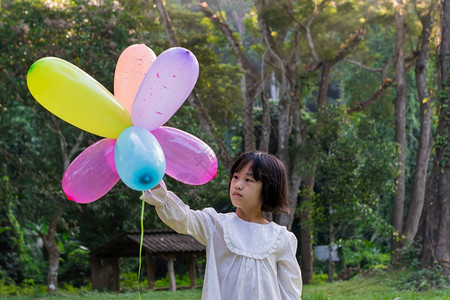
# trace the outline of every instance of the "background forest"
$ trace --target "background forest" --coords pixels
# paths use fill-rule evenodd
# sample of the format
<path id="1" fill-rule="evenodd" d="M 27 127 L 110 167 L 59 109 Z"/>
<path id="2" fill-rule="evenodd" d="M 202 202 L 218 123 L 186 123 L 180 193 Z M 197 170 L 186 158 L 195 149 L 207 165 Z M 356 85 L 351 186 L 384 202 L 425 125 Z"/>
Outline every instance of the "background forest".
<path id="1" fill-rule="evenodd" d="M 234 158 L 243 151 L 261 149 L 277 155 L 287 166 L 292 213 L 265 216 L 291 229 L 299 240 L 298 257 L 306 285 L 320 274 L 327 274 L 331 282 L 341 271 L 356 271 L 412 266 L 421 274 L 429 274 L 432 285 L 443 286 L 450 276 L 449 127 L 449 87 L 450 5 L 448 0 L 404 1 L 400 0 L 272 1 L 196 0 L 76 1 L 2 0 L 0 7 L 0 286 L 45 284 L 51 293 L 61 286 L 88 287 L 90 280 L 89 251 L 107 242 L 124 231 L 140 228 L 140 194 L 127 188 L 121 181 L 99 201 L 84 205 L 68 201 L 61 188 L 62 173 L 76 156 L 99 138 L 62 121 L 39 105 L 29 93 L 26 83 L 27 70 L 38 59 L 47 56 L 60 57 L 80 67 L 112 92 L 115 66 L 121 52 L 132 44 L 145 43 L 158 55 L 169 47 L 182 46 L 192 51 L 199 61 L 200 75 L 193 93 L 168 124 L 198 136 L 213 148 L 219 159 L 219 174 L 208 184 L 196 187 L 184 185 L 166 177 L 167 185 L 195 210 L 210 205 L 221 213 L 233 210 L 227 194 L 228 171 Z M 317 245 L 336 247 L 341 261 L 320 262 L 313 256 Z M 146 206 L 144 220 L 145 229 L 167 228 L 158 219 L 152 207 Z M 122 272 L 137 272 L 137 262 L 123 263 Z"/>

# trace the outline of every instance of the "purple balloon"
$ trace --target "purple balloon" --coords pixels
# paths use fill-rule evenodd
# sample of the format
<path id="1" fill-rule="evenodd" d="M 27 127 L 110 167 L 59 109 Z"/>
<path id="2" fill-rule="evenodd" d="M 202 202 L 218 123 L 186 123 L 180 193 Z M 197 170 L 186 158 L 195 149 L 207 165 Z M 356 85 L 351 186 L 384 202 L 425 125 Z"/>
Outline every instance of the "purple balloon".
<path id="1" fill-rule="evenodd" d="M 199 72 L 199 67 L 197 59 L 189 50 L 179 47 L 173 47 L 161 53 L 152 64 L 143 80 L 137 93 L 132 107 L 131 116 L 133 125 L 152 131 L 164 124 L 179 108 L 187 98 L 191 92 L 197 80 Z"/>
<path id="2" fill-rule="evenodd" d="M 152 132 L 160 144 L 166 159 L 166 174 L 175 179 L 183 183 L 191 185 L 200 185 L 208 182 L 216 176 L 218 165 L 217 159 L 212 149 L 204 142 L 200 139 L 188 133 L 178 129 L 164 126 L 157 129 Z"/>
<path id="3" fill-rule="evenodd" d="M 99 199 L 109 191 L 119 180 L 119 176 L 116 170 L 114 159 L 114 148 L 116 143 L 116 139 L 102 139 L 87 148 L 72 162 L 66 170 L 63 177 L 62 184 L 63 189 L 69 200 L 72 200 L 79 203 L 89 203 Z"/>

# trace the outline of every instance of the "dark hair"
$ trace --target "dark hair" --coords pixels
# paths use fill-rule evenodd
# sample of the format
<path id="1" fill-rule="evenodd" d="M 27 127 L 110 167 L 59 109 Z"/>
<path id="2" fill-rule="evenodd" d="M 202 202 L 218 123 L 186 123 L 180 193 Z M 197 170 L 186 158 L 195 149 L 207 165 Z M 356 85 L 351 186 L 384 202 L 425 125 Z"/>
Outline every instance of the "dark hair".
<path id="1" fill-rule="evenodd" d="M 274 156 L 268 153 L 260 151 L 251 151 L 240 155 L 236 160 L 230 171 L 229 190 L 231 185 L 231 181 L 235 173 L 238 172 L 248 164 L 251 164 L 251 169 L 255 180 L 262 182 L 262 211 L 271 212 L 282 212 L 289 213 L 287 178 L 285 168 L 282 162 Z"/>

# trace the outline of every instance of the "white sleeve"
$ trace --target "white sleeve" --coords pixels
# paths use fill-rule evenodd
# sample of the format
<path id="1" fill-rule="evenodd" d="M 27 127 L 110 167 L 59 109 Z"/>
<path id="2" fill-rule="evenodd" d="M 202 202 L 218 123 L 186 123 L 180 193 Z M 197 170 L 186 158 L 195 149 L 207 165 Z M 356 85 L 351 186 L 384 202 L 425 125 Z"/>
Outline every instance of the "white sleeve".
<path id="1" fill-rule="evenodd" d="M 301 299 L 302 289 L 302 282 L 301 271 L 297 260 L 295 255 L 297 248 L 297 239 L 293 233 L 289 232 L 288 242 L 285 248 L 281 254 L 277 263 L 278 281 L 279 286 L 282 297 L 283 300 L 294 300 Z"/>
<path id="2" fill-rule="evenodd" d="M 151 190 L 145 192 L 145 201 L 150 204 L 155 206 L 156 211 L 161 220 L 167 225 L 177 232 L 183 234 L 187 234 L 192 236 L 205 246 L 210 235 L 212 225 L 214 224 L 214 216 L 218 214 L 213 208 L 207 208 L 201 211 L 196 210 L 192 210 L 177 196 L 172 192 L 166 190 L 162 185 L 161 187 Z"/>

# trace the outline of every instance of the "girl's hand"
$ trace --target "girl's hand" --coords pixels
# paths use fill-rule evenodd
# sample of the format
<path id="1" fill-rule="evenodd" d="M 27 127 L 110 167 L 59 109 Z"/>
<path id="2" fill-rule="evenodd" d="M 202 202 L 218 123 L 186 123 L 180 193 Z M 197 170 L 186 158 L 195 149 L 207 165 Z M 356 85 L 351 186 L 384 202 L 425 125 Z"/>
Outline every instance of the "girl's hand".
<path id="1" fill-rule="evenodd" d="M 156 186 L 149 190 L 154 190 L 158 188 L 163 187 L 164 189 L 168 189 L 167 188 L 163 180 L 161 180 L 161 182 Z M 150 193 L 148 190 L 144 192 L 145 197 L 146 196 Z M 140 200 L 142 200 L 142 194 L 140 197 Z"/>

